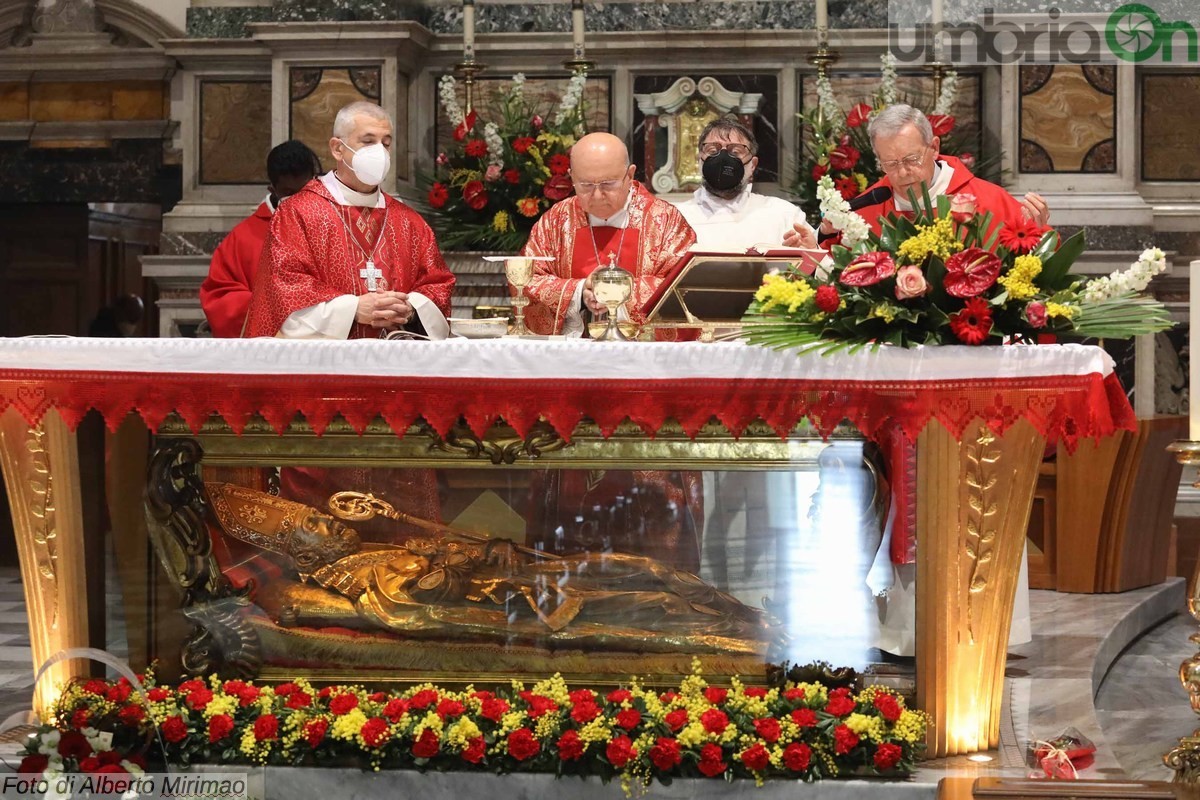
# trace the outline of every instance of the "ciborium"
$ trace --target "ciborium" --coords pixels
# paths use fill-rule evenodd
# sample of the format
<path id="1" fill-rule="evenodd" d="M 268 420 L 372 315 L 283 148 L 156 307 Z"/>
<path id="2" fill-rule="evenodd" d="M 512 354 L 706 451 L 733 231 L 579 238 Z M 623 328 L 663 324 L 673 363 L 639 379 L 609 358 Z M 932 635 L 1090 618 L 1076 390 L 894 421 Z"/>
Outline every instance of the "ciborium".
<path id="1" fill-rule="evenodd" d="M 609 266 L 599 269 L 592 273 L 592 289 L 597 301 L 606 307 L 608 314 L 608 325 L 602 333 L 596 337 L 596 341 L 627 341 L 631 340 L 619 329 L 617 317 L 620 307 L 626 303 L 632 294 L 633 284 L 633 277 L 631 273 L 619 267 L 613 262 Z"/>

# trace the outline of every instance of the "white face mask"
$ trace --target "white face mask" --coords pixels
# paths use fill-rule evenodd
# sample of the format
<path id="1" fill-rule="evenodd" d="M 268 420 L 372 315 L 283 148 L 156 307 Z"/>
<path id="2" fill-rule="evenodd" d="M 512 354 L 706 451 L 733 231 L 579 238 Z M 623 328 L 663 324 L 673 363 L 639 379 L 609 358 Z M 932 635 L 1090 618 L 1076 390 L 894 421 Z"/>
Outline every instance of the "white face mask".
<path id="1" fill-rule="evenodd" d="M 345 162 L 351 170 L 367 186 L 378 186 L 390 169 L 390 156 L 387 149 L 382 143 L 377 143 L 363 147 L 356 151 L 343 141 L 341 143 L 354 155 L 353 163 Z"/>

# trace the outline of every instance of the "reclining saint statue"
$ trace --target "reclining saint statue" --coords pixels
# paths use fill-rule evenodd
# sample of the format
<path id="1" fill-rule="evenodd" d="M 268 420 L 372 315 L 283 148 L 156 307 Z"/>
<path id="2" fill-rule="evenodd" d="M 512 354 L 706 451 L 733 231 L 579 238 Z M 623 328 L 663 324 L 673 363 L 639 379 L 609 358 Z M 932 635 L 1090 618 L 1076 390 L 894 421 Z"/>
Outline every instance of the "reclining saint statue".
<path id="1" fill-rule="evenodd" d="M 710 585 L 697 576 L 646 557 L 613 552 L 592 552 L 558 555 L 531 550 L 506 539 L 492 539 L 416 519 L 432 535 L 407 538 L 403 544 L 366 543 L 345 523 L 312 507 L 233 484 L 208 482 L 205 490 L 223 534 L 280 556 L 298 579 L 271 580 L 256 590 L 255 601 L 279 626 L 336 626 L 386 630 L 406 637 L 460 641 L 481 640 L 539 646 L 648 652 L 764 654 L 782 636 L 777 621 Z M 334 513 L 346 519 L 366 519 L 378 513 L 411 524 L 415 520 L 369 494 L 341 493 L 329 500 Z"/>

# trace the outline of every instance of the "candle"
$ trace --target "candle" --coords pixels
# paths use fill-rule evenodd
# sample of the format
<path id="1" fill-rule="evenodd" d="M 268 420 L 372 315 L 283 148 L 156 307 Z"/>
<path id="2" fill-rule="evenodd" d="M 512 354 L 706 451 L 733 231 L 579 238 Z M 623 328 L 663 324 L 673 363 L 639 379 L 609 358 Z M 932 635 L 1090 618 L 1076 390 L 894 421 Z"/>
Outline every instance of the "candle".
<path id="1" fill-rule="evenodd" d="M 943 0 L 932 0 L 931 19 L 931 25 L 936 29 L 943 21 L 944 16 L 943 9 Z"/>
<path id="2" fill-rule="evenodd" d="M 574 58 L 578 60 L 582 60 L 585 54 L 584 27 L 584 11 L 583 0 L 572 0 L 572 26 Z"/>
<path id="3" fill-rule="evenodd" d="M 474 29 L 475 15 L 474 0 L 463 0 L 463 47 L 464 61 L 470 62 L 474 60 Z"/>
<path id="4" fill-rule="evenodd" d="M 816 19 L 815 26 L 820 40 L 824 42 L 827 38 L 828 22 L 828 9 L 827 0 L 816 0 Z"/>
<path id="5" fill-rule="evenodd" d="M 1190 265 L 1189 298 L 1189 421 L 1189 437 L 1191 441 L 1200 441 L 1200 398 L 1195 397 L 1200 388 L 1200 260 L 1193 260 Z"/>

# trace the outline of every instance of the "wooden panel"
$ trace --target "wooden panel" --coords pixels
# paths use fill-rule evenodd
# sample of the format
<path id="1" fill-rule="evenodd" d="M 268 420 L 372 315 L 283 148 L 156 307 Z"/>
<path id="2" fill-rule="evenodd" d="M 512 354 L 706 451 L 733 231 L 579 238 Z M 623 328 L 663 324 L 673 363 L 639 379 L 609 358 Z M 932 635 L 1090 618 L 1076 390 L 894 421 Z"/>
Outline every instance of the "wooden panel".
<path id="1" fill-rule="evenodd" d="M 161 81 L 117 81 L 104 83 L 94 82 L 40 82 L 31 84 L 29 91 L 29 118 L 38 121 L 82 121 L 163 119 L 165 86 Z"/>
<path id="2" fill-rule="evenodd" d="M 1099 542 L 1103 521 L 1108 511 L 1114 467 L 1126 438 L 1131 435 L 1126 432 L 1120 432 L 1097 443 L 1081 441 L 1075 453 L 1070 455 L 1060 445 L 1057 457 L 1057 516 L 1056 520 L 1057 548 L 1056 582 L 1058 591 L 1079 592 L 1095 592 L 1097 571 L 1100 559 Z"/>
<path id="3" fill-rule="evenodd" d="M 0 83 L 0 121 L 17 121 L 29 119 L 29 102 L 28 85 L 24 83 Z"/>

